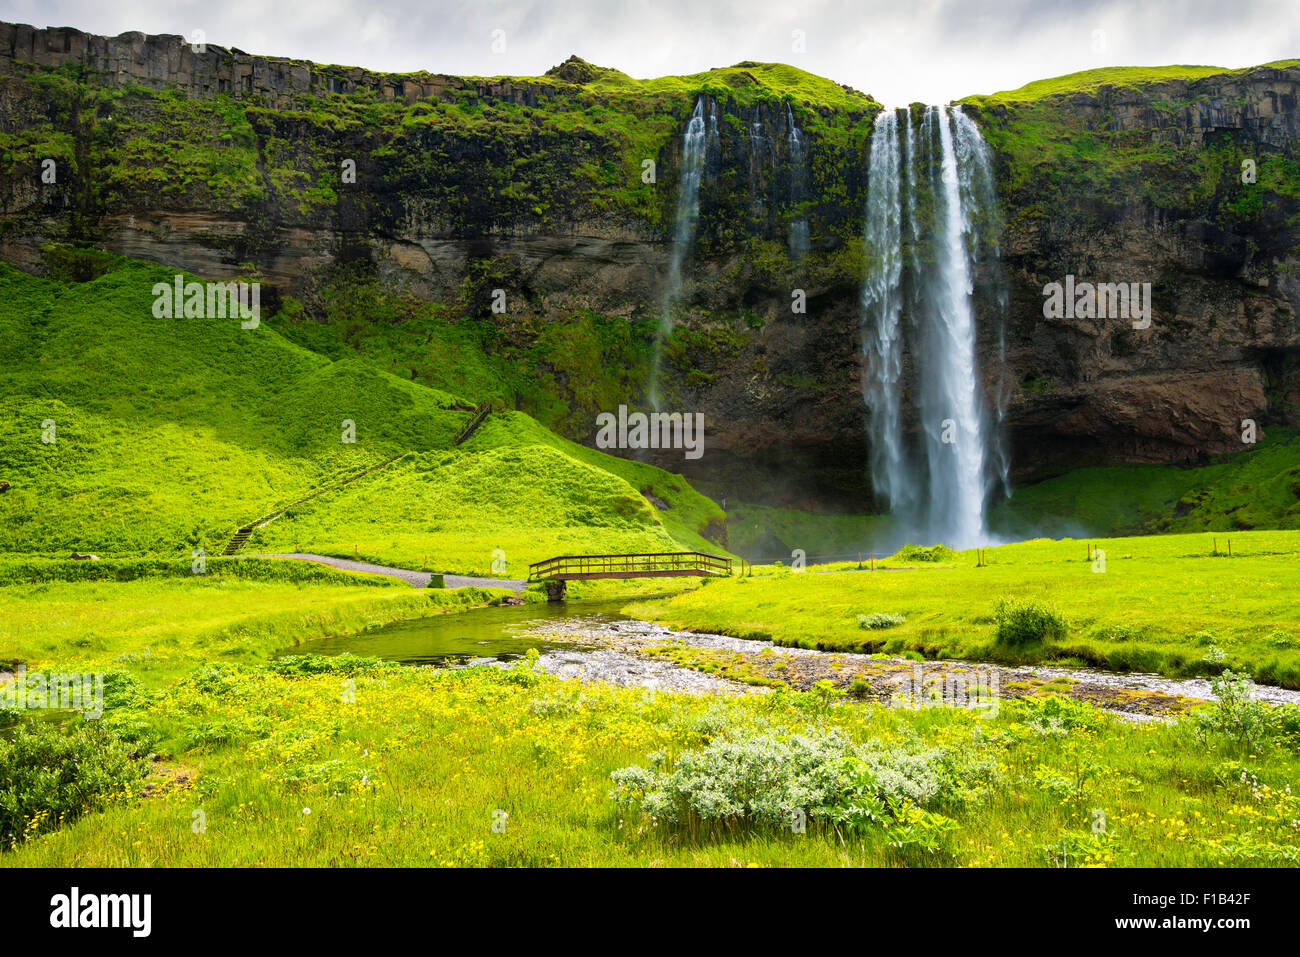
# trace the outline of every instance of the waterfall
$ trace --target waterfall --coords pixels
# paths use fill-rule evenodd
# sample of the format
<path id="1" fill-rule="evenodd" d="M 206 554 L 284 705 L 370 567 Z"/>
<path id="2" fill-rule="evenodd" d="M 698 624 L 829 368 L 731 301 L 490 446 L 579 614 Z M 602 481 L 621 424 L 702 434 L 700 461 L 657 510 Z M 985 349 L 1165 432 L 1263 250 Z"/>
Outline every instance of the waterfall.
<path id="1" fill-rule="evenodd" d="M 711 142 L 716 142 L 718 135 L 717 120 L 710 109 L 706 115 L 705 96 L 700 96 L 697 100 L 692 116 L 683 135 L 681 173 L 672 250 L 660 321 L 654 344 L 648 403 L 652 409 L 659 409 L 659 380 L 663 346 L 673 327 L 672 308 L 681 291 L 683 266 L 694 240 L 699 211 L 699 189 L 705 165 L 706 154 Z"/>
<path id="2" fill-rule="evenodd" d="M 918 131 L 909 111 L 900 111 L 907 130 L 900 136 L 900 114 L 889 110 L 878 115 L 871 138 L 864 234 L 869 259 L 862 289 L 863 394 L 867 407 L 873 489 L 908 537 L 965 548 L 986 542 L 985 507 L 995 472 L 1005 488 L 1009 461 L 999 427 L 1008 391 L 1000 380 L 996 410 L 989 416 L 976 354 L 975 277 L 984 262 L 996 261 L 1000 216 L 986 150 L 975 124 L 957 110 L 931 106 L 924 112 Z M 914 428 L 908 427 L 907 404 L 915 416 Z M 1001 328 L 995 336 L 1001 350 Z"/>
<path id="3" fill-rule="evenodd" d="M 880 114 L 873 133 L 869 162 L 870 201 L 866 213 L 865 240 L 870 252 L 880 260 L 868 273 L 860 294 L 865 318 L 862 324 L 863 352 L 867 361 L 863 384 L 869 412 L 869 443 L 872 483 L 876 494 L 905 522 L 915 500 L 911 469 L 907 463 L 903 446 L 900 401 L 903 354 L 901 332 L 901 296 L 902 256 L 898 136 L 897 115 L 891 111 Z"/>
<path id="4" fill-rule="evenodd" d="M 788 139 L 790 154 L 791 196 L 791 206 L 796 208 L 804 202 L 807 189 L 808 171 L 803 137 L 796 125 L 790 105 L 787 103 Z M 810 247 L 809 223 L 806 217 L 800 216 L 791 222 L 789 236 L 789 244 L 792 259 L 799 259 L 807 253 Z"/>
<path id="5" fill-rule="evenodd" d="M 1010 455 L 1003 428 L 1006 410 L 1013 388 L 1006 375 L 1004 322 L 1009 302 L 1008 290 L 1001 271 L 999 242 L 1004 223 L 997 195 L 987 146 L 974 122 L 959 109 L 953 112 L 957 149 L 958 168 L 961 175 L 962 206 L 969 213 L 966 224 L 970 236 L 969 247 L 976 268 L 983 266 L 992 273 L 996 305 L 994 337 L 997 354 L 997 375 L 995 401 L 993 406 L 994 424 L 990 438 L 990 453 L 996 472 L 996 484 L 1001 495 L 1010 497 Z"/>

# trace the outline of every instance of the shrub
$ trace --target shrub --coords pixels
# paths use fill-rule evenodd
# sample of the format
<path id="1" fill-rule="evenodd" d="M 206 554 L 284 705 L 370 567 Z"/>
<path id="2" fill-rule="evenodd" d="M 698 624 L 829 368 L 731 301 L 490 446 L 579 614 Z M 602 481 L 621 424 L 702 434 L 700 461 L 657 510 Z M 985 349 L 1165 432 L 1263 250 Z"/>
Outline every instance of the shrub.
<path id="1" fill-rule="evenodd" d="M 1285 648 L 1296 647 L 1297 642 L 1294 636 L 1287 632 L 1278 630 L 1271 633 L 1266 639 L 1269 645 L 1274 647 Z"/>
<path id="2" fill-rule="evenodd" d="M 1019 700 L 1015 706 L 1022 713 L 1024 723 L 1044 735 L 1064 735 L 1076 730 L 1088 732 L 1099 732 L 1105 728 L 1106 723 L 1101 712 L 1085 702 L 1055 695 L 1049 695 L 1041 698 L 1027 697 Z"/>
<path id="3" fill-rule="evenodd" d="M 1132 626 L 1124 625 L 1117 625 L 1110 628 L 1104 633 L 1102 637 L 1107 640 L 1118 642 L 1134 641 L 1141 640 L 1144 636 L 1143 630 Z"/>
<path id="4" fill-rule="evenodd" d="M 659 821 L 673 824 L 689 813 L 709 822 L 746 819 L 759 824 L 788 828 L 793 815 L 829 802 L 838 785 L 840 764 L 851 754 L 852 744 L 839 732 L 813 732 L 785 737 L 773 731 L 739 739 L 723 735 L 710 740 L 703 748 L 682 753 L 670 771 L 656 771 L 634 766 L 613 771 L 611 778 L 616 786 L 610 793 L 614 801 L 638 806 Z"/>
<path id="5" fill-rule="evenodd" d="M 664 769 L 662 753 L 651 757 L 655 768 L 632 766 L 613 771 L 610 795 L 616 802 L 639 808 L 662 823 L 677 824 L 690 815 L 707 822 L 745 822 L 785 829 L 795 820 L 820 818 L 845 827 L 884 827 L 897 842 L 932 845 L 935 836 L 947 830 L 946 819 L 927 810 L 936 806 L 964 804 L 979 796 L 998 773 L 995 761 L 968 745 L 932 749 L 914 744 L 856 744 L 837 729 L 810 728 L 800 733 L 783 734 L 773 730 L 722 733 L 701 748 L 680 753 L 672 767 Z"/>
<path id="6" fill-rule="evenodd" d="M 859 616 L 858 623 L 861 628 L 872 630 L 880 630 L 900 626 L 906 621 L 905 616 L 900 614 L 878 612 Z"/>
<path id="7" fill-rule="evenodd" d="M 1217 736 L 1224 738 L 1237 747 L 1250 752 L 1258 752 L 1270 736 L 1268 707 L 1253 698 L 1254 683 L 1249 676 L 1226 669 L 1222 674 L 1211 679 L 1211 689 L 1218 700 L 1212 708 L 1199 712 L 1195 716 L 1196 727 L 1203 737 Z"/>
<path id="8" fill-rule="evenodd" d="M 348 677 L 377 674 L 401 670 L 401 665 L 374 657 L 359 656 L 351 653 L 332 656 L 314 654 L 288 655 L 272 660 L 269 665 L 269 671 L 288 677 L 307 677 L 325 674 L 336 674 Z"/>
<path id="9" fill-rule="evenodd" d="M 906 543 L 891 557 L 895 560 L 905 562 L 945 562 L 955 560 L 957 553 L 952 549 L 940 542 L 932 546 L 921 546 L 910 543 Z"/>
<path id="10" fill-rule="evenodd" d="M 100 810 L 116 797 L 124 795 L 147 773 L 147 761 L 129 744 L 97 722 L 78 722 L 66 730 L 47 722 L 36 722 L 17 729 L 10 741 L 0 741 L 0 838 L 8 847 L 90 812 Z"/>
<path id="11" fill-rule="evenodd" d="M 1019 647 L 1064 637 L 1068 627 L 1066 620 L 1052 607 L 1033 599 L 1023 600 L 1005 597 L 998 600 L 994 607 L 994 618 L 997 624 L 996 638 L 998 644 L 1010 647 Z"/>

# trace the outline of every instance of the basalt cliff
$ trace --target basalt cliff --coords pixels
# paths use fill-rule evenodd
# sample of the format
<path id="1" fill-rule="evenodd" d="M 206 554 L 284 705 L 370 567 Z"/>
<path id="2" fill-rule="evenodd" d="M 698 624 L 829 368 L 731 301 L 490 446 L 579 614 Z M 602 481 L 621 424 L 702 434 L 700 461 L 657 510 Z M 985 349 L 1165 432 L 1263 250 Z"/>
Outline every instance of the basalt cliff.
<path id="1" fill-rule="evenodd" d="M 881 106 L 869 96 L 788 66 L 747 62 L 689 77 L 640 80 L 572 58 L 539 78 L 486 78 L 376 72 L 259 56 L 170 36 L 95 37 L 72 29 L 0 24 L 0 255 L 30 271 L 94 275 L 93 250 L 160 262 L 205 277 L 258 277 L 267 311 L 327 323 L 339 284 L 363 280 L 403 303 L 434 303 L 474 330 L 484 350 L 526 358 L 535 386 L 500 395 L 576 439 L 592 442 L 599 412 L 644 402 L 651 342 L 663 308 L 682 168 L 682 133 L 698 104 L 713 123 L 699 185 L 699 214 L 663 365 L 666 407 L 705 413 L 707 454 L 695 462 L 666 451 L 654 459 L 715 495 L 802 505 L 860 507 L 871 501 L 864 427 L 861 280 L 874 255 L 862 238 L 870 137 Z M 1016 482 L 1108 461 L 1185 463 L 1242 449 L 1242 420 L 1300 428 L 1300 62 L 1239 70 L 1116 71 L 962 102 L 991 148 L 1002 219 L 1000 262 L 975 276 L 979 318 L 978 356 L 987 391 L 1001 407 Z M 1125 318 L 1045 319 L 1042 287 L 1070 275 L 1091 282 L 1151 283 L 1151 325 L 1139 330 Z M 414 355 L 408 375 L 419 382 L 440 357 Z M 916 409 L 903 408 L 902 422 L 916 429 Z M 591 333 L 577 345 L 566 329 Z"/>

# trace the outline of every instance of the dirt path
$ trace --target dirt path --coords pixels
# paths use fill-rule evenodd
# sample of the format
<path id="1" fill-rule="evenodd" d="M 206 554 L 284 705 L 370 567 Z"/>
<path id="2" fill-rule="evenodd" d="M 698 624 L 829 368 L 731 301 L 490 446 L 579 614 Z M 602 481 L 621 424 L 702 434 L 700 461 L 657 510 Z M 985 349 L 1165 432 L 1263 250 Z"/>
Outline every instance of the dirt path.
<path id="1" fill-rule="evenodd" d="M 246 557 L 281 558 L 319 562 L 342 570 L 385 575 L 398 578 L 417 588 L 427 588 L 432 573 L 388 566 L 309 553 L 250 554 Z M 446 588 L 475 587 L 509 589 L 522 592 L 528 582 L 522 580 L 489 578 L 443 574 L 444 584 Z"/>

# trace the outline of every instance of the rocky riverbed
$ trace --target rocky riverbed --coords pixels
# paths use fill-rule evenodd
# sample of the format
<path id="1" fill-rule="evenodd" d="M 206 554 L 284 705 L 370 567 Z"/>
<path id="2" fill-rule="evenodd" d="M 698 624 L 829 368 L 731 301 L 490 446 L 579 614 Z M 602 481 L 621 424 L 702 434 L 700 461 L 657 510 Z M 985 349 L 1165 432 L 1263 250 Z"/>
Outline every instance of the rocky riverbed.
<path id="1" fill-rule="evenodd" d="M 550 673 L 569 678 L 704 694 L 764 693 L 779 685 L 806 691 L 823 680 L 857 698 L 913 706 L 938 699 L 989 708 L 1002 698 L 1019 698 L 1050 693 L 1080 699 L 1137 720 L 1168 718 L 1214 697 L 1207 680 L 1166 678 L 1157 675 L 1039 666 L 1010 666 L 950 660 L 928 661 L 777 646 L 769 642 L 670 629 L 654 623 L 606 615 L 577 616 L 534 624 L 524 633 L 553 646 L 539 660 L 539 666 Z M 1274 703 L 1300 703 L 1300 691 L 1257 685 L 1256 698 Z"/>

